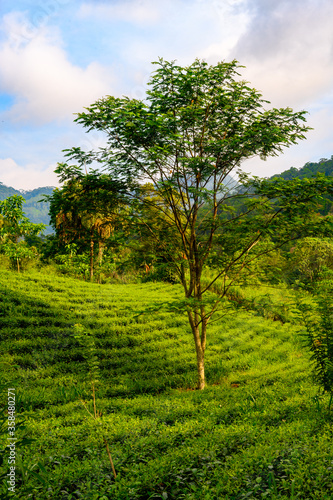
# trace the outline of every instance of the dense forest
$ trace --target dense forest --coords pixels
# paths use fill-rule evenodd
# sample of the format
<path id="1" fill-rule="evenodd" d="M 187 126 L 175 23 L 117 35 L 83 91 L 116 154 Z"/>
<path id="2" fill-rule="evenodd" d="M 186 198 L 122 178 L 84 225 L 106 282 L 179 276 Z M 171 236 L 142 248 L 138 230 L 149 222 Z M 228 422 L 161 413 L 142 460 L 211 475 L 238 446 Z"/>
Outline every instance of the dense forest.
<path id="1" fill-rule="evenodd" d="M 333 172 L 333 155 L 330 159 L 322 158 L 317 162 L 307 162 L 303 167 L 299 169 L 292 167 L 285 171 L 280 174 L 275 175 L 274 177 L 280 177 L 286 180 L 290 180 L 294 178 L 299 178 L 310 177 L 315 175 L 320 172 L 328 176 L 332 176 Z"/>
<path id="2" fill-rule="evenodd" d="M 46 229 L 42 233 L 46 235 L 54 232 L 54 228 L 50 225 L 50 216 L 49 212 L 50 208 L 50 203 L 44 199 L 44 195 L 51 195 L 55 188 L 48 186 L 36 188 L 28 191 L 17 190 L 7 186 L 0 182 L 0 200 L 4 200 L 10 196 L 16 195 L 20 195 L 24 197 L 23 210 L 25 214 L 32 223 L 42 223 L 46 225 Z M 333 158 L 329 159 L 323 158 L 316 162 L 308 162 L 303 167 L 298 169 L 293 167 L 279 174 L 275 174 L 272 178 L 276 178 L 280 177 L 284 179 L 289 180 L 296 178 L 301 178 L 314 176 L 318 173 L 323 173 L 331 176 L 333 173 Z M 236 183 L 231 178 L 228 179 L 228 183 Z"/>
<path id="3" fill-rule="evenodd" d="M 106 133 L 107 146 L 88 152 L 75 147 L 64 151 L 66 162 L 57 165 L 60 188 L 39 188 L 27 194 L 1 186 L 1 193 L 7 193 L 0 201 L 0 285 L 1 365 L 5 376 L 1 382 L 11 403 L 2 409 L 0 432 L 1 498 L 10 498 L 19 491 L 20 498 L 153 500 L 332 499 L 333 482 L 332 421 L 333 396 L 333 194 L 332 157 L 261 180 L 238 170 L 243 160 L 257 156 L 264 159 L 305 138 L 305 112 L 294 113 L 290 108 L 264 110 L 261 93 L 237 80 L 237 61 L 211 66 L 198 59 L 187 69 L 161 59 L 151 78 L 147 101 L 107 96 L 79 113 L 75 121 L 86 129 Z M 46 224 L 28 214 L 25 196 L 33 203 L 47 203 L 52 234 L 44 235 Z M 7 432 L 18 441 L 6 446 Z"/>
<path id="4" fill-rule="evenodd" d="M 22 259 L 22 267 L 32 267 L 48 263 L 54 265 L 58 272 L 68 274 L 83 279 L 89 279 L 91 261 L 90 242 L 82 236 L 85 231 L 81 221 L 81 228 L 67 227 L 68 233 L 64 239 L 64 225 L 54 213 L 54 207 L 50 213 L 51 199 L 56 199 L 53 195 L 55 188 L 49 187 L 43 187 L 24 192 L 0 184 L 0 201 L 14 195 L 23 196 L 22 212 L 32 223 L 45 224 L 46 228 L 41 233 L 46 236 L 37 236 L 33 239 L 26 238 L 29 246 L 35 245 L 39 248 L 32 263 L 29 259 Z M 93 266 L 96 274 L 95 279 L 100 282 L 112 282 L 137 279 L 151 280 L 158 279 L 172 281 L 177 279 L 170 269 L 159 242 L 145 234 L 142 225 L 130 234 L 118 217 L 118 226 L 112 222 L 108 220 L 103 228 L 107 235 L 101 238 L 96 231 L 95 238 L 96 244 L 93 255 Z M 302 168 L 298 169 L 293 167 L 279 174 L 272 175 L 271 180 L 281 178 L 286 180 L 310 178 L 322 172 L 326 176 L 332 176 L 333 170 L 333 158 L 305 164 Z M 320 212 L 323 216 L 332 213 L 333 197 L 326 195 L 321 203 Z M 290 253 L 287 246 L 284 251 L 280 252 L 280 258 L 284 255 L 286 269 L 290 270 L 289 261 Z M 234 190 L 241 187 L 229 177 L 226 185 L 232 185 Z M 64 186 L 62 190 L 56 189 L 57 194 L 65 190 Z M 132 228 L 136 225 L 131 220 Z M 147 218 L 152 215 L 148 211 Z"/>

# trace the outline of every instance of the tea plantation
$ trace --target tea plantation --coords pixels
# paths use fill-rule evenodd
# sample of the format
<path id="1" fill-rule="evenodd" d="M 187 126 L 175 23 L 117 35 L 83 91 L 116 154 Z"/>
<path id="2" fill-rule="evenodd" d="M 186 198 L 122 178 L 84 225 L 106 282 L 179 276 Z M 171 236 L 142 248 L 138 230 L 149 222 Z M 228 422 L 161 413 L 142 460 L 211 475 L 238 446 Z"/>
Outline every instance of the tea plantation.
<path id="1" fill-rule="evenodd" d="M 0 279 L 1 375 L 3 418 L 1 435 L 2 481 L 0 497 L 27 499 L 143 500 L 164 499 L 174 500 L 313 499 L 333 499 L 333 451 L 332 442 L 333 420 L 327 409 L 328 397 L 318 397 L 318 390 L 312 382 L 309 355 L 301 341 L 302 326 L 263 318 L 254 312 L 239 311 L 211 324 L 206 355 L 207 389 L 196 392 L 196 371 L 194 347 L 186 317 L 167 307 L 176 298 L 182 297 L 182 289 L 176 285 L 156 283 L 101 285 L 35 272 L 20 274 L 2 270 Z M 8 491 L 7 388 L 16 388 L 16 493 Z M 96 409 L 103 416 L 95 420 L 87 353 L 74 335 L 77 324 L 93 336 L 96 348 L 90 355 L 96 354 L 100 376 L 96 388 Z M 117 475 L 113 476 L 102 433 L 106 438 Z"/>

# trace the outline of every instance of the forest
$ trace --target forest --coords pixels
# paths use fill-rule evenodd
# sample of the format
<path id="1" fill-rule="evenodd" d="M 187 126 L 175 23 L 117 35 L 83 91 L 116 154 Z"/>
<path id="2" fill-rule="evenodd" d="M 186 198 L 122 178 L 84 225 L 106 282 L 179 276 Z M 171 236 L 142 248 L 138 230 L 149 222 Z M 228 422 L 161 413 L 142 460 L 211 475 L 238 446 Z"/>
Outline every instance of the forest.
<path id="1" fill-rule="evenodd" d="M 154 499 L 218 500 L 223 499 L 331 499 L 333 488 L 332 416 L 333 396 L 333 157 L 262 179 L 239 170 L 244 159 L 279 155 L 283 149 L 306 138 L 306 113 L 285 108 L 266 110 L 261 94 L 239 79 L 237 61 L 210 66 L 199 59 L 186 69 L 160 59 L 150 81 L 146 101 L 106 96 L 78 114 L 75 121 L 89 131 L 98 131 L 106 134 L 106 147 L 86 152 L 77 147 L 65 150 L 66 161 L 55 168 L 62 187 L 38 192 L 38 201 L 48 204 L 52 234 L 45 235 L 46 223 L 30 217 L 24 205 L 24 193 L 10 192 L 0 200 L 0 304 L 2 389 L 0 447 L 0 498 L 99 499 L 143 500 Z M 8 446 L 8 429 L 15 433 L 15 455 Z M 7 388 L 15 402 L 7 405 Z"/>

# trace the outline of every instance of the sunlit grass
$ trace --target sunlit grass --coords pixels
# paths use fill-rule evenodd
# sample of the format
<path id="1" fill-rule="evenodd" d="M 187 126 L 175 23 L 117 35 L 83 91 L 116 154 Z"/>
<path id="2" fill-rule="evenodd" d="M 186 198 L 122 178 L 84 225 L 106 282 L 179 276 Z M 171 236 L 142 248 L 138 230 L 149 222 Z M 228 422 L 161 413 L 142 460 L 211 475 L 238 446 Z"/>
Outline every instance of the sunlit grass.
<path id="1" fill-rule="evenodd" d="M 27 435 L 36 440 L 20 451 L 17 467 L 17 486 L 22 498 L 66 498 L 139 500 L 158 499 L 208 499 L 301 498 L 330 499 L 333 488 L 332 420 L 326 409 L 327 398 L 318 399 L 310 374 L 309 356 L 300 343 L 301 324 L 267 320 L 251 312 L 240 311 L 210 325 L 206 355 L 207 389 L 196 392 L 196 367 L 194 347 L 186 316 L 166 312 L 162 305 L 183 296 L 178 285 L 158 284 L 98 285 L 55 276 L 32 273 L 19 275 L 4 271 L 1 275 L 1 359 L 4 374 L 3 381 L 16 386 L 18 420 L 26 419 Z M 90 401 L 89 386 L 84 382 L 87 369 L 81 347 L 73 336 L 73 325 L 79 322 L 93 334 L 102 377 L 98 387 L 97 404 L 102 411 L 118 476 L 117 481 L 113 480 L 105 451 L 80 400 Z M 44 480 L 45 484 L 26 470 L 38 463 L 34 468 Z M 160 310 L 142 314 L 153 305 Z"/>

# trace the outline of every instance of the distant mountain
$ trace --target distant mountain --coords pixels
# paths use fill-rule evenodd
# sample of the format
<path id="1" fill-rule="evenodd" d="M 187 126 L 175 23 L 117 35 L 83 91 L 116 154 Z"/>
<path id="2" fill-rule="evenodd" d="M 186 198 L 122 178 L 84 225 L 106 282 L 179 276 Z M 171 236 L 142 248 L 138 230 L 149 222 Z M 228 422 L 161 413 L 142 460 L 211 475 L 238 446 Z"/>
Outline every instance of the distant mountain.
<path id="1" fill-rule="evenodd" d="M 0 184 L 0 200 L 2 201 L 7 198 L 15 194 L 22 195 L 22 192 L 15 189 L 14 188 L 5 186 L 1 181 Z"/>
<path id="2" fill-rule="evenodd" d="M 291 180 L 295 178 L 303 178 L 315 176 L 318 172 L 323 173 L 327 176 L 333 176 L 333 155 L 330 159 L 322 158 L 317 162 L 309 162 L 305 164 L 302 168 L 298 169 L 293 167 L 279 174 L 274 175 L 272 178 L 276 178 L 281 177 L 286 180 Z"/>
<path id="3" fill-rule="evenodd" d="M 327 176 L 333 176 L 333 154 L 330 159 L 322 158 L 317 162 L 309 162 L 305 164 L 302 168 L 298 169 L 293 167 L 279 174 L 274 175 L 271 179 L 278 178 L 282 178 L 286 180 L 291 180 L 297 178 L 301 179 L 316 176 L 317 173 L 323 173 Z M 333 196 L 325 196 L 323 202 L 323 206 L 319 211 L 322 215 L 333 214 Z"/>
<path id="4" fill-rule="evenodd" d="M 55 188 L 50 186 L 36 188 L 32 190 L 25 191 L 21 190 L 17 190 L 11 187 L 6 186 L 0 182 L 0 200 L 2 201 L 7 198 L 16 194 L 24 197 L 25 201 L 23 208 L 24 212 L 31 222 L 36 223 L 43 223 L 47 225 L 44 234 L 50 234 L 54 231 L 49 224 L 50 222 L 49 212 L 50 202 L 39 202 L 43 197 L 43 195 L 51 195 Z"/>

